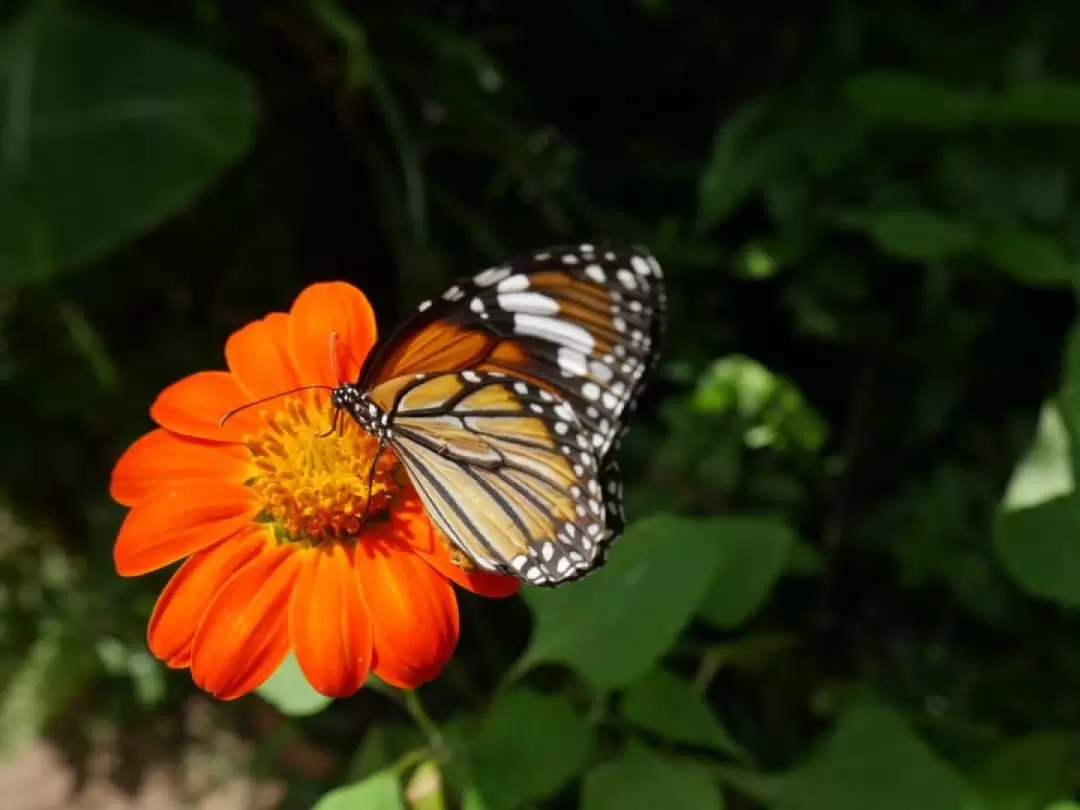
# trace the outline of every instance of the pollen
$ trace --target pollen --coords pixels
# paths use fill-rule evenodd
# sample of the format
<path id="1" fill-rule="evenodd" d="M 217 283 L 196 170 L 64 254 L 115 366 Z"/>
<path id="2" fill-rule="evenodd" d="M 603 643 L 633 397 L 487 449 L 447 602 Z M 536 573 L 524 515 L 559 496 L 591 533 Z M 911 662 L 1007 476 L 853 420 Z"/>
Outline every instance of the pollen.
<path id="1" fill-rule="evenodd" d="M 335 424 L 333 407 L 328 401 L 318 404 L 313 400 L 288 398 L 282 409 L 272 413 L 262 413 L 267 428 L 258 435 L 245 437 L 244 442 L 251 454 L 257 473 L 248 483 L 262 506 L 261 516 L 276 526 L 287 540 L 312 545 L 333 540 L 348 540 L 359 536 L 365 524 L 385 519 L 388 506 L 404 485 L 403 472 L 397 459 L 387 447 L 378 453 L 379 442 L 345 414 L 339 414 Z"/>

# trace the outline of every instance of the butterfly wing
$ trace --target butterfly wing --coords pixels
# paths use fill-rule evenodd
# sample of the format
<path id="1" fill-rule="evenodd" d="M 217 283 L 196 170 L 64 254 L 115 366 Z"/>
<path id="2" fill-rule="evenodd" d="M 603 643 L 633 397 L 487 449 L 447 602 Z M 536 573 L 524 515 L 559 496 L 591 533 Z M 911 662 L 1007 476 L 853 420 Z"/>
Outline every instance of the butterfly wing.
<path id="1" fill-rule="evenodd" d="M 599 565 L 612 535 L 610 521 L 622 520 L 608 511 L 615 492 L 604 494 L 601 474 L 588 434 L 570 405 L 543 387 L 499 373 L 467 371 L 415 376 L 402 385 L 399 378 L 371 390 L 370 400 L 390 416 L 386 440 L 404 466 L 432 521 L 456 547 L 484 570 L 517 576 L 532 585 L 553 586 L 578 578 Z"/>
<path id="2" fill-rule="evenodd" d="M 665 302 L 661 267 L 643 248 L 583 245 L 551 248 L 498 265 L 454 284 L 437 300 L 423 302 L 415 313 L 370 359 L 361 375 L 361 387 L 369 388 L 397 377 L 468 369 L 506 372 L 548 389 L 572 406 L 598 458 L 604 459 L 623 428 L 624 414 L 631 409 L 657 356 L 657 345 L 662 330 Z"/>

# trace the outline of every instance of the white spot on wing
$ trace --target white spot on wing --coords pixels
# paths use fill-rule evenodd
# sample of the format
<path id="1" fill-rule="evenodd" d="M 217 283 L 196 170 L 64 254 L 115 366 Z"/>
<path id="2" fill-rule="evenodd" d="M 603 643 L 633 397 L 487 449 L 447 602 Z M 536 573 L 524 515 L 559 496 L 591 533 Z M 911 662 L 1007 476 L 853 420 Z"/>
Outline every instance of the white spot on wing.
<path id="1" fill-rule="evenodd" d="M 499 293 L 498 298 L 499 306 L 506 311 L 517 313 L 528 313 L 538 315 L 555 315 L 559 310 L 559 306 L 555 299 L 548 296 L 533 292 L 517 292 L 513 293 Z"/>
<path id="2" fill-rule="evenodd" d="M 557 361 L 560 369 L 572 375 L 581 376 L 587 374 L 586 358 L 584 354 L 565 347 L 560 346 L 557 353 Z"/>
<path id="3" fill-rule="evenodd" d="M 516 274 L 506 278 L 499 282 L 497 289 L 499 293 L 517 292 L 525 290 L 529 287 L 529 280 L 527 276 L 523 274 Z"/>
<path id="4" fill-rule="evenodd" d="M 582 387 L 582 395 L 587 399 L 595 401 L 600 397 L 601 392 L 599 386 L 595 383 L 590 381 L 585 383 Z"/>
<path id="5" fill-rule="evenodd" d="M 536 337 L 574 349 L 584 353 L 591 353 L 594 346 L 594 339 L 588 331 L 579 325 L 558 319 L 526 313 L 514 313 L 514 330 L 516 334 Z"/>

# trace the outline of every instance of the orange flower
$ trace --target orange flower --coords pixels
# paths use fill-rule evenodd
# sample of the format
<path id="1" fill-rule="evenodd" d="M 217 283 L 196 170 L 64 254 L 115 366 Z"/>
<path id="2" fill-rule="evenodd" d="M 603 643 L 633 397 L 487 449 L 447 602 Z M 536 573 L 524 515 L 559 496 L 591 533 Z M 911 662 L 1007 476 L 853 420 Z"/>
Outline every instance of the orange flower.
<path id="1" fill-rule="evenodd" d="M 222 427 L 221 415 L 252 400 L 306 384 L 338 385 L 334 370 L 354 380 L 377 335 L 373 313 L 363 293 L 344 282 L 312 284 L 298 296 L 290 313 L 273 313 L 236 331 L 225 344 L 228 371 L 199 371 L 162 391 L 150 412 L 159 427 L 135 441 L 117 462 L 111 481 L 112 498 L 130 508 L 113 549 L 118 573 L 134 577 L 185 559 L 160 596 L 149 623 L 148 646 L 170 667 L 190 667 L 197 685 L 223 700 L 239 697 L 266 681 L 291 649 L 312 686 L 327 696 L 347 696 L 359 690 L 370 670 L 392 685 L 411 689 L 437 676 L 452 653 L 460 628 L 452 582 L 487 597 L 515 594 L 518 580 L 459 568 L 431 524 L 397 460 L 385 449 L 369 477 L 378 442 L 348 417 L 330 434 L 332 410 L 326 391 L 297 393 L 240 411 Z"/>

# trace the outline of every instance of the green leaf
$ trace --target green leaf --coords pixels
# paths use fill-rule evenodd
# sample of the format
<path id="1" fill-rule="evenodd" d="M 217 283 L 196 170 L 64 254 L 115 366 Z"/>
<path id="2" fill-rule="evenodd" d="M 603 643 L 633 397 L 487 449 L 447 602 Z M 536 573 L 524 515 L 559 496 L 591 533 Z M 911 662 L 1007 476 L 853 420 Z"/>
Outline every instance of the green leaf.
<path id="1" fill-rule="evenodd" d="M 691 400 L 693 409 L 704 414 L 736 414 L 744 424 L 743 440 L 750 447 L 759 448 L 768 446 L 780 451 L 793 447 L 811 451 L 819 450 L 826 440 L 828 431 L 824 420 L 805 399 L 796 385 L 752 358 L 737 353 L 716 361 L 701 375 Z"/>
<path id="2" fill-rule="evenodd" d="M 988 117 L 1004 123 L 1041 125 L 1053 125 L 1057 124 L 1074 125 L 1080 122 L 1080 83 L 1058 79 L 1043 79 L 1036 81 L 1011 86 L 999 97 L 991 101 L 985 111 Z"/>
<path id="3" fill-rule="evenodd" d="M 1005 744 L 991 755 L 978 769 L 973 778 L 982 790 L 987 810 L 1042 810 L 1055 798 L 1068 793 L 1071 786 L 1069 778 L 1070 763 L 1075 749 L 1075 738 L 1067 733 L 1042 731 L 1029 734 Z"/>
<path id="4" fill-rule="evenodd" d="M 687 681 L 657 669 L 629 687 L 624 694 L 621 704 L 621 714 L 630 723 L 676 742 L 713 748 L 740 758 L 745 758 L 745 752 L 731 737 L 703 699 Z"/>
<path id="5" fill-rule="evenodd" d="M 706 810 L 722 810 L 724 804 L 722 794 L 707 770 L 700 766 L 686 763 L 671 763 L 645 750 L 635 747 L 626 751 L 621 758 L 595 767 L 584 777 L 581 795 L 581 810 Z"/>
<path id="6" fill-rule="evenodd" d="M 759 102 L 751 102 L 736 111 L 716 132 L 708 160 L 700 176 L 698 191 L 698 207 L 697 226 L 701 231 L 721 223 L 753 193 L 761 188 L 775 165 L 772 143 L 762 131 L 766 108 Z"/>
<path id="7" fill-rule="evenodd" d="M 950 765 L 942 760 L 915 735 L 899 715 L 887 707 L 871 704 L 862 704 L 845 711 L 838 721 L 836 727 L 819 751 L 797 770 L 782 780 L 776 810 L 912 810 L 983 810 L 977 792 Z"/>
<path id="8" fill-rule="evenodd" d="M 845 87 L 845 95 L 858 109 L 861 114 L 873 120 L 939 129 L 950 129 L 971 123 L 977 110 L 978 100 L 966 93 L 923 75 L 897 72 L 878 71 L 860 74 L 849 80 Z"/>
<path id="9" fill-rule="evenodd" d="M 1067 428 L 1056 403 L 1048 402 L 1043 407 L 1038 424 L 1035 437 L 1027 452 L 1014 470 L 1002 502 L 1002 508 L 1007 511 L 1032 507 L 1055 498 L 1071 494 L 1075 488 L 1070 440 Z"/>
<path id="10" fill-rule="evenodd" d="M 0 198 L 0 282 L 15 284 L 45 279 L 57 271 L 87 261 L 136 236 L 190 204 L 223 169 L 241 157 L 250 147 L 255 111 L 253 88 L 244 76 L 208 56 L 97 15 L 53 8 L 58 4 L 35 4 L 0 36 Z"/>
<path id="11" fill-rule="evenodd" d="M 1046 806 L 1045 810 L 1080 810 L 1080 804 L 1070 800 L 1061 800 Z"/>
<path id="12" fill-rule="evenodd" d="M 359 782 L 333 790 L 321 797 L 316 803 L 313 810 L 372 810 L 406 810 L 397 778 L 392 771 L 388 770 L 373 775 Z"/>
<path id="13" fill-rule="evenodd" d="M 1080 501 L 1074 495 L 1054 499 L 1034 507 L 1003 513 L 997 520 L 994 533 L 994 546 L 1006 572 L 1029 593 L 1065 606 L 1080 607 Z"/>
<path id="14" fill-rule="evenodd" d="M 430 760 L 426 760 L 416 767 L 411 775 L 405 788 L 405 801 L 409 810 L 445 810 L 446 804 L 443 789 L 442 775 L 437 762 Z"/>
<path id="15" fill-rule="evenodd" d="M 751 618 L 766 601 L 773 587 L 787 566 L 795 539 L 794 534 L 787 525 L 777 520 L 745 517 L 726 517 L 715 520 L 718 531 L 718 542 L 722 549 L 722 558 L 717 575 L 699 610 L 699 615 L 715 625 L 725 629 L 735 628 Z"/>
<path id="16" fill-rule="evenodd" d="M 1053 238 L 1022 227 L 1011 227 L 999 230 L 986 237 L 982 244 L 982 250 L 987 259 L 1003 272 L 1021 282 L 1037 285 L 1071 285 L 1080 280 L 1080 269 L 1066 260 L 1060 243 Z"/>
<path id="17" fill-rule="evenodd" d="M 0 754 L 7 754 L 37 737 L 47 723 L 59 712 L 93 673 L 93 650 L 82 643 L 84 639 L 77 638 L 65 622 L 51 619 L 42 622 L 37 638 L 21 656 L 15 657 L 18 664 L 4 681 L 0 690 Z"/>
<path id="18" fill-rule="evenodd" d="M 912 208 L 877 212 L 863 212 L 845 217 L 845 225 L 865 231 L 883 252 L 902 259 L 918 261 L 932 261 L 943 260 L 966 252 L 974 243 L 974 234 L 966 223 L 925 209 Z"/>
<path id="19" fill-rule="evenodd" d="M 509 810 L 550 797 L 581 772 L 595 745 L 592 731 L 563 698 L 519 690 L 502 696 L 491 708 L 472 744 L 471 760 L 474 785 L 486 810 Z"/>
<path id="20" fill-rule="evenodd" d="M 290 653 L 270 678 L 255 691 L 283 713 L 292 716 L 304 716 L 317 713 L 331 703 L 332 699 L 322 695 L 314 690 L 305 677 L 294 655 Z"/>
<path id="21" fill-rule="evenodd" d="M 588 578 L 567 587 L 552 590 L 526 589 L 522 594 L 534 615 L 535 625 L 531 643 L 516 668 L 519 672 L 543 662 L 560 662 L 569 665 L 600 689 L 624 686 L 644 675 L 671 647 L 700 604 L 721 560 L 723 521 L 657 516 L 634 523 L 614 546 L 606 566 Z"/>

